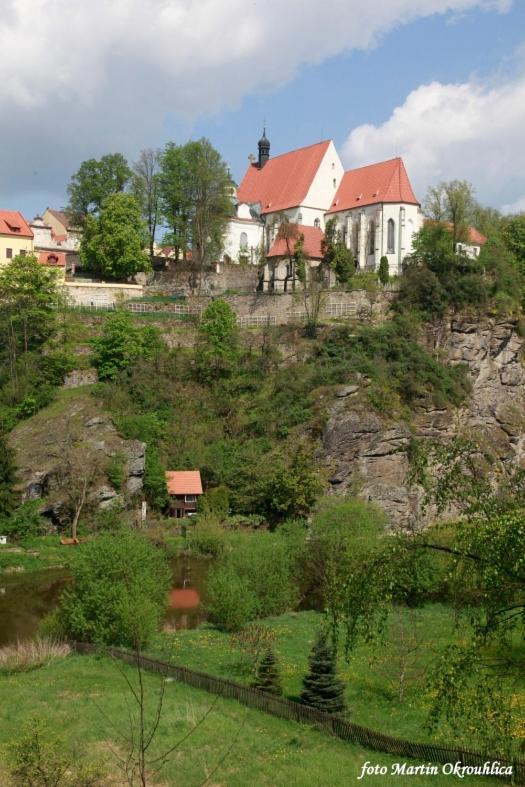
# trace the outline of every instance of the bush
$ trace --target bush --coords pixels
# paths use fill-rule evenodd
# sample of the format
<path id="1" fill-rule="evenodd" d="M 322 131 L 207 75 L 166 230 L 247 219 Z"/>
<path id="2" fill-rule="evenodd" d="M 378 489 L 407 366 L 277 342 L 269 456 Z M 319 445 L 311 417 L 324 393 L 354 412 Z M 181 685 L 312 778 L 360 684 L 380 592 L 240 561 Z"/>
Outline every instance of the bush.
<path id="1" fill-rule="evenodd" d="M 255 617 L 257 608 L 257 599 L 246 577 L 240 575 L 233 566 L 229 565 L 220 566 L 210 573 L 207 590 L 209 600 L 207 606 L 210 621 L 223 631 L 238 631 Z"/>
<path id="2" fill-rule="evenodd" d="M 378 277 L 381 284 L 385 285 L 389 282 L 390 278 L 389 271 L 389 265 L 388 260 L 386 256 L 381 256 L 378 272 Z"/>
<path id="3" fill-rule="evenodd" d="M 64 740 L 58 736 L 40 719 L 32 718 L 25 726 L 15 740 L 8 745 L 8 769 L 13 787 L 102 787 L 108 782 L 99 767 L 81 762 Z"/>
<path id="4" fill-rule="evenodd" d="M 159 628 L 164 614 L 171 575 L 163 553 L 138 535 L 123 530 L 114 535 L 104 534 L 85 545 L 74 557 L 72 565 L 73 581 L 72 587 L 63 592 L 55 617 L 56 625 L 63 636 L 74 640 L 92 642 L 105 645 L 122 645 L 132 647 L 143 647 Z"/>
<path id="5" fill-rule="evenodd" d="M 19 506 L 10 516 L 4 519 L 0 520 L 0 529 L 2 533 L 16 540 L 23 540 L 26 538 L 41 535 L 43 531 L 45 522 L 39 511 L 41 503 L 38 501 L 29 501 Z"/>
<path id="6" fill-rule="evenodd" d="M 191 552 L 197 555 L 218 557 L 224 551 L 226 544 L 226 533 L 221 527 L 217 518 L 210 514 L 200 514 L 191 528 L 188 539 L 188 546 Z"/>
<path id="7" fill-rule="evenodd" d="M 117 490 L 121 490 L 124 484 L 126 477 L 125 470 L 126 458 L 122 452 L 118 452 L 110 458 L 106 468 L 106 475 L 111 485 Z"/>

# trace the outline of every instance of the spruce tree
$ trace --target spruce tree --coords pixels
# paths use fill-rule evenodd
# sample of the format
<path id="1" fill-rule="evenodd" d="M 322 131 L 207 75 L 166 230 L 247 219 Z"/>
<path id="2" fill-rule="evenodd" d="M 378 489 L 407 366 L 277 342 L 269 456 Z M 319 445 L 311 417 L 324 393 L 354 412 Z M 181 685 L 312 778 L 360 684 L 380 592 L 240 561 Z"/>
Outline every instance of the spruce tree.
<path id="1" fill-rule="evenodd" d="M 303 689 L 300 696 L 301 701 L 305 704 L 325 712 L 335 714 L 345 711 L 344 684 L 337 678 L 336 667 L 336 653 L 334 648 L 328 641 L 327 632 L 321 632 L 312 650 L 309 660 L 309 673 L 303 678 Z"/>
<path id="2" fill-rule="evenodd" d="M 280 673 L 276 657 L 271 648 L 268 648 L 257 666 L 255 676 L 252 687 L 266 692 L 278 695 L 282 695 L 282 688 L 280 680 Z"/>

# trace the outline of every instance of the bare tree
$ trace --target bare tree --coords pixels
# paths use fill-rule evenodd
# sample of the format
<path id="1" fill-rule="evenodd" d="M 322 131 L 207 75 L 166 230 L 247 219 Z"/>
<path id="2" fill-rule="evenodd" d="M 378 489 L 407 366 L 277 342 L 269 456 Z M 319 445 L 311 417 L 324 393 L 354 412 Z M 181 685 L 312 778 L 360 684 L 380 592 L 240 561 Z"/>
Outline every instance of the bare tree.
<path id="1" fill-rule="evenodd" d="M 154 254 L 154 244 L 160 209 L 160 170 L 161 150 L 148 148 L 141 151 L 138 160 L 132 165 L 132 184 L 133 192 L 139 201 L 147 227 L 149 243 L 149 254 L 152 261 Z"/>

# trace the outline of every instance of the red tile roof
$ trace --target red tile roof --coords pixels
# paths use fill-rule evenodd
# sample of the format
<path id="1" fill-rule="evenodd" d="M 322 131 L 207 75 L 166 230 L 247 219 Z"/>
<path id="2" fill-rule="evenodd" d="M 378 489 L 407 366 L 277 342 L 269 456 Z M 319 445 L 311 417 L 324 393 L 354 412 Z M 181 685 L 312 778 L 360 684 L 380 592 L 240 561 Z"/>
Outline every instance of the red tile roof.
<path id="1" fill-rule="evenodd" d="M 327 213 L 333 213 L 357 207 L 383 203 L 405 203 L 419 205 L 411 186 L 402 158 L 395 158 L 390 160 L 348 171 L 344 175 L 331 207 Z"/>
<path id="2" fill-rule="evenodd" d="M 474 227 L 469 227 L 469 242 L 474 245 L 478 245 L 480 246 L 484 245 L 487 241 L 487 237 L 485 236 Z"/>
<path id="3" fill-rule="evenodd" d="M 34 238 L 33 233 L 29 225 L 20 212 L 0 210 L 0 234 L 18 237 Z"/>
<path id="4" fill-rule="evenodd" d="M 166 477 L 167 490 L 170 495 L 199 495 L 203 493 L 200 471 L 196 470 L 190 471 L 166 471 Z"/>
<path id="5" fill-rule="evenodd" d="M 237 201 L 251 204 L 260 203 L 263 214 L 287 209 L 301 205 L 306 197 L 323 158 L 330 144 L 330 139 L 271 158 L 261 170 L 256 164 L 250 165 L 237 191 Z"/>
<path id="6" fill-rule="evenodd" d="M 61 267 L 66 267 L 66 253 L 62 251 L 52 251 L 38 251 L 38 260 L 41 264 L 50 266 Z"/>
<path id="7" fill-rule="evenodd" d="M 312 259 L 322 259 L 323 255 L 322 250 L 322 242 L 325 235 L 320 228 L 302 225 L 297 225 L 298 237 L 301 233 L 304 237 L 304 245 L 303 247 L 306 257 Z M 267 255 L 267 258 L 282 257 L 289 255 L 285 239 L 276 239 Z M 292 251 L 296 241 L 294 240 L 289 242 Z"/>

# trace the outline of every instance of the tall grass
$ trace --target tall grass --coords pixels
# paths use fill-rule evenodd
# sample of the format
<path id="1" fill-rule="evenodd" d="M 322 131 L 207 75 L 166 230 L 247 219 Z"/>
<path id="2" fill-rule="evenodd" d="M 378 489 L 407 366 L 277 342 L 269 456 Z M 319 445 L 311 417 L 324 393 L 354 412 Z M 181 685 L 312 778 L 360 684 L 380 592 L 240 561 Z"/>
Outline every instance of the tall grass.
<path id="1" fill-rule="evenodd" d="M 0 648 L 0 674 L 9 674 L 29 671 L 49 664 L 54 661 L 68 656 L 70 652 L 69 645 L 48 639 L 36 638 Z"/>

